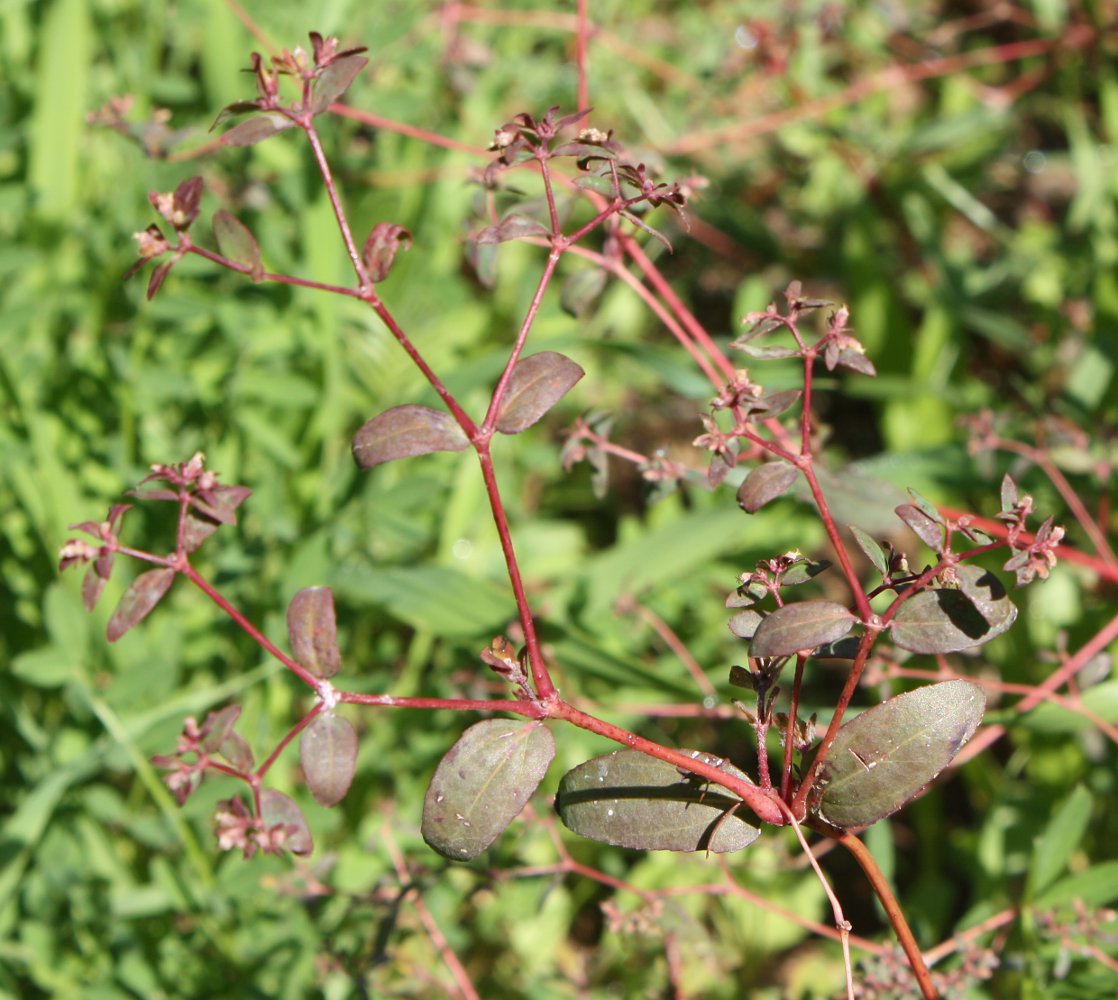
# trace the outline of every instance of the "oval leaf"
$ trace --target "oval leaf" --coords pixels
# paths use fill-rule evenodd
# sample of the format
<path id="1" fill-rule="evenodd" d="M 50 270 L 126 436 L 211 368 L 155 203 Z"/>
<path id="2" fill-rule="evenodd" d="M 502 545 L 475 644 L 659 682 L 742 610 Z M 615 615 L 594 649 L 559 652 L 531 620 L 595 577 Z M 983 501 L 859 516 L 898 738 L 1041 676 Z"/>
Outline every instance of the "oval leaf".
<path id="1" fill-rule="evenodd" d="M 556 352 L 543 352 L 521 358 L 514 368 L 506 389 L 496 427 L 498 431 L 507 434 L 519 433 L 535 423 L 559 401 L 585 374 L 583 369 L 572 360 Z"/>
<path id="2" fill-rule="evenodd" d="M 934 551 L 940 551 L 943 545 L 943 532 L 941 526 L 919 507 L 912 504 L 903 504 L 895 508 L 896 513 L 925 544 Z"/>
<path id="3" fill-rule="evenodd" d="M 757 628 L 751 641 L 750 655 L 756 657 L 790 656 L 798 651 L 833 642 L 847 634 L 856 620 L 845 606 L 836 602 L 818 600 L 802 602 L 785 606 L 770 613 Z"/>
<path id="4" fill-rule="evenodd" d="M 148 571 L 137 577 L 124 593 L 107 626 L 107 637 L 109 642 L 115 642 L 150 613 L 170 588 L 175 576 L 175 570 L 171 568 L 162 568 Z"/>
<path id="5" fill-rule="evenodd" d="M 555 753 L 555 744 L 551 732 L 540 723 L 503 719 L 489 719 L 469 727 L 443 758 L 435 772 L 425 797 L 421 830 L 424 840 L 437 852 L 453 860 L 470 860 L 487 848 L 521 811 L 542 780 Z"/>
<path id="6" fill-rule="evenodd" d="M 370 468 L 387 461 L 442 451 L 462 451 L 468 447 L 469 442 L 462 430 L 450 415 L 421 405 L 405 404 L 388 410 L 367 422 L 354 436 L 353 453 L 361 468 Z"/>
<path id="7" fill-rule="evenodd" d="M 955 567 L 960 589 L 937 588 L 923 591 L 915 595 L 901 607 L 891 625 L 893 641 L 899 646 L 912 652 L 928 654 L 953 652 L 978 646 L 1005 632 L 1017 618 L 1017 608 L 1008 597 L 1000 581 L 990 572 L 977 566 L 964 565 Z"/>
<path id="8" fill-rule="evenodd" d="M 295 124 L 287 117 L 277 112 L 265 112 L 244 120 L 222 134 L 220 141 L 225 146 L 248 146 L 253 145 L 289 128 Z"/>
<path id="9" fill-rule="evenodd" d="M 313 840 L 304 816 L 297 804 L 288 796 L 273 789 L 267 788 L 261 792 L 261 818 L 268 829 L 281 824 L 285 829 L 285 837 L 283 846 L 294 854 L 301 855 L 309 854 L 313 849 Z"/>
<path id="10" fill-rule="evenodd" d="M 676 766 L 632 749 L 624 749 L 591 759 L 568 772 L 561 781 L 555 805 L 564 824 L 576 834 L 616 846 L 645 850 L 733 852 L 749 846 L 761 833 L 732 810 L 742 800 L 726 789 L 682 773 Z M 719 769 L 747 781 L 743 772 L 723 761 Z M 704 761 L 717 764 L 717 758 L 703 754 Z"/>
<path id="11" fill-rule="evenodd" d="M 899 696 L 866 711 L 840 728 L 814 786 L 819 790 L 814 811 L 827 822 L 842 829 L 867 826 L 895 812 L 916 795 L 942 771 L 974 733 L 985 711 L 985 694 L 980 687 L 968 681 L 956 680 L 926 686 Z"/>
<path id="12" fill-rule="evenodd" d="M 412 246 L 412 237 L 410 231 L 401 226 L 385 222 L 375 224 L 365 242 L 362 252 L 362 258 L 369 273 L 370 280 L 379 283 L 386 279 L 392 267 L 397 254 L 401 250 L 407 251 Z"/>
<path id="13" fill-rule="evenodd" d="M 355 54 L 336 59 L 327 66 L 318 76 L 313 85 L 313 92 L 311 108 L 313 114 L 317 115 L 328 109 L 345 91 L 368 62 L 366 57 Z"/>
<path id="14" fill-rule="evenodd" d="M 254 281 L 260 281 L 263 275 L 259 245 L 250 230 L 232 214 L 224 210 L 219 210 L 213 217 L 213 231 L 221 254 L 236 263 L 249 268 L 249 273 Z"/>
<path id="15" fill-rule="evenodd" d="M 308 786 L 317 802 L 326 807 L 332 807 L 342 800 L 351 785 L 355 770 L 357 747 L 357 737 L 352 725 L 344 718 L 324 714 L 316 717 L 303 732 L 300 738 L 300 761 Z"/>
<path id="16" fill-rule="evenodd" d="M 748 474 L 737 491 L 737 503 L 748 513 L 754 513 L 770 501 L 785 493 L 795 481 L 798 474 L 796 467 L 784 461 L 774 461 L 753 468 Z"/>
<path id="17" fill-rule="evenodd" d="M 330 678 L 340 669 L 340 653 L 337 642 L 335 609 L 332 591 L 325 587 L 310 587 L 299 590 L 288 606 L 287 620 L 290 642 L 294 657 L 298 663 L 320 678 Z"/>

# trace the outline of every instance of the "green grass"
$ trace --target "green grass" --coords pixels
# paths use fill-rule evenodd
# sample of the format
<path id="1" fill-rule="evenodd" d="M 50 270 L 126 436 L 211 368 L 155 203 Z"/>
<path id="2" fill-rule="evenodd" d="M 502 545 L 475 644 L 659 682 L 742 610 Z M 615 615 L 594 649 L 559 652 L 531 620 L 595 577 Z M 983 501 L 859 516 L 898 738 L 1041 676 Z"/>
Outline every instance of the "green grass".
<path id="1" fill-rule="evenodd" d="M 664 949 L 679 946 L 681 996 L 830 997 L 842 983 L 838 947 L 745 899 L 697 893 L 668 897 L 661 915 L 582 878 L 493 876 L 557 860 L 544 823 L 517 823 L 477 865 L 449 868 L 418 837 L 422 793 L 438 760 L 470 720 L 447 713 L 351 712 L 361 736 L 356 786 L 336 811 L 312 805 L 290 750 L 272 778 L 306 805 L 318 848 L 309 864 L 221 855 L 211 832 L 212 805 L 234 789 L 211 779 L 180 811 L 146 759 L 172 749 L 183 718 L 235 700 L 245 706 L 239 731 L 265 754 L 306 707 L 304 693 L 182 580 L 159 611 L 113 647 L 102 637 L 121 579 L 92 617 L 81 609 L 78 576 L 58 577 L 56 556 L 72 522 L 98 518 L 156 462 L 184 461 L 200 449 L 224 479 L 254 488 L 239 524 L 205 549 L 198 565 L 272 639 L 284 640 L 283 608 L 298 587 L 329 582 L 337 593 L 346 686 L 373 692 L 461 696 L 481 689 L 478 651 L 515 616 L 495 534 L 472 458 L 439 454 L 358 474 L 348 440 L 365 419 L 395 404 L 435 399 L 375 318 L 351 301 L 249 282 L 188 260 L 148 304 L 144 274 L 120 284 L 136 253 L 130 235 L 154 221 L 147 197 L 199 172 L 206 181 L 200 236 L 219 207 L 253 227 L 269 269 L 343 283 L 348 265 L 308 154 L 294 134 L 180 163 L 160 162 L 84 116 L 123 92 L 135 95 L 134 119 L 162 106 L 197 147 L 222 105 L 251 95 L 247 53 L 262 46 L 220 1 L 53 0 L 0 5 L 0 603 L 0 659 L 0 997 L 442 996 L 450 981 L 392 864 L 398 850 L 429 911 L 483 997 L 660 996 L 670 981 Z M 1024 433 L 1044 413 L 1086 428 L 1096 454 L 1108 459 L 1118 397 L 1118 92 L 1113 33 L 1090 48 L 960 70 L 846 101 L 844 88 L 893 64 L 1064 32 L 1066 19 L 1105 21 L 1106 4 L 1031 4 L 1039 29 L 1002 24 L 950 38 L 957 8 L 930 2 L 893 8 L 847 2 L 833 24 L 821 4 L 609 2 L 590 5 L 604 32 L 591 46 L 591 119 L 674 177 L 705 174 L 691 234 L 660 216 L 676 252 L 647 249 L 713 334 L 724 341 L 795 277 L 812 293 L 845 302 L 882 376 L 821 380 L 838 516 L 878 533 L 893 530 L 886 487 L 912 486 L 941 504 L 994 514 L 1001 470 L 966 455 L 958 417 L 991 406 Z M 747 520 L 727 490 L 678 493 L 653 503 L 637 476 L 619 467 L 608 498 L 595 501 L 586 467 L 562 474 L 558 431 L 589 408 L 616 410 L 616 439 L 635 449 L 686 455 L 711 391 L 631 291 L 611 284 L 591 317 L 574 322 L 549 294 L 530 344 L 570 354 L 589 374 L 553 416 L 497 451 L 515 538 L 565 693 L 598 703 L 604 716 L 673 744 L 741 754 L 745 724 L 647 718 L 632 706 L 700 700 L 685 670 L 644 624 L 614 612 L 616 598 L 632 592 L 680 634 L 726 700 L 726 668 L 746 654 L 725 628 L 724 595 L 759 557 L 822 544 L 812 509 L 786 499 Z M 1057 893 L 1068 870 L 1097 889 L 1092 906 L 1115 901 L 1115 744 L 1048 708 L 1023 719 L 1005 710 L 1006 739 L 870 837 L 926 947 L 1033 893 Z M 496 288 L 484 291 L 463 266 L 462 228 L 476 192 L 464 179 L 483 160 L 335 118 L 322 129 L 358 233 L 385 220 L 408 226 L 415 241 L 382 289 L 395 314 L 469 409 L 480 413 L 543 263 L 535 248 L 502 247 Z M 245 4 L 269 40 L 293 47 L 313 28 L 371 48 L 371 64 L 346 97 L 352 105 L 480 147 L 514 113 L 575 104 L 571 5 L 521 4 L 459 28 L 469 60 L 447 61 L 438 4 L 335 2 L 312 24 L 303 4 Z M 1067 567 L 1024 596 L 1018 627 L 984 652 L 984 669 L 1018 685 L 1042 681 L 1062 631 L 1074 651 L 1111 616 L 1112 597 L 1079 569 Z M 1028 915 L 1002 951 L 1021 962 L 969 996 L 1105 996 L 1114 988 L 1102 964 L 1075 957 L 1067 980 L 1052 979 L 1058 947 Z M 830 912 L 790 838 L 769 831 L 733 868 L 745 891 L 824 924 Z M 614 850 L 567 837 L 573 855 L 643 890 L 716 881 L 712 860 Z M 837 859 L 829 869 L 858 934 L 891 941 L 860 877 Z M 831 106 L 735 141 L 707 131 L 832 98 Z M 607 746 L 585 732 L 558 730 L 559 758 L 547 781 Z M 736 27 L 763 22 L 787 71 L 765 75 L 762 54 L 734 44 Z M 134 513 L 124 540 L 157 549 L 170 542 L 164 517 Z M 809 708 L 830 711 L 841 676 L 828 667 L 808 687 Z M 1096 489 L 1077 445 L 1063 454 L 1073 484 L 1093 507 Z M 1042 510 L 1063 510 L 1043 476 L 1013 467 Z M 754 376 L 781 388 L 793 374 L 756 365 Z M 601 902 L 619 907 L 618 927 L 606 928 Z M 1118 724 L 1112 698 L 1095 710 Z"/>

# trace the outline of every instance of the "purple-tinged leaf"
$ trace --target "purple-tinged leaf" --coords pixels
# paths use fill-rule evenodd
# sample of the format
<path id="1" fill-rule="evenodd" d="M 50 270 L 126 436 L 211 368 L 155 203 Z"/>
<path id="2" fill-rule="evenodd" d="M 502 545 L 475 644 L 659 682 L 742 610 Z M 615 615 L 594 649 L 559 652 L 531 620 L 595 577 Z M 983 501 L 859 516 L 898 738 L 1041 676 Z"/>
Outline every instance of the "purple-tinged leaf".
<path id="1" fill-rule="evenodd" d="M 986 707 L 983 689 L 969 681 L 955 680 L 929 685 L 899 696 L 864 712 L 840 728 L 816 781 L 813 811 L 840 830 L 867 826 L 897 811 L 931 782 L 949 763 L 977 729 Z"/>
<path id="2" fill-rule="evenodd" d="M 504 395 L 495 428 L 502 433 L 513 434 L 521 432 L 541 419 L 585 374 L 583 369 L 572 360 L 556 352 L 543 352 L 521 358 L 514 367 Z"/>
<path id="3" fill-rule="evenodd" d="M 907 492 L 917 507 L 931 520 L 939 524 L 944 524 L 943 517 L 933 503 L 911 488 L 907 488 Z"/>
<path id="4" fill-rule="evenodd" d="M 149 614 L 167 592 L 175 578 L 175 570 L 171 568 L 161 568 L 144 572 L 134 580 L 122 597 L 107 626 L 107 638 L 110 643 L 116 641 Z"/>
<path id="5" fill-rule="evenodd" d="M 808 582 L 830 569 L 832 564 L 826 560 L 813 561 L 799 555 L 780 575 L 780 586 L 791 586 L 800 585 Z"/>
<path id="6" fill-rule="evenodd" d="M 149 301 L 153 299 L 160 289 L 171 269 L 177 261 L 177 257 L 158 265 L 152 272 L 147 289 L 146 296 Z"/>
<path id="7" fill-rule="evenodd" d="M 227 737 L 222 743 L 218 752 L 227 759 L 231 765 L 246 775 L 252 771 L 254 764 L 254 755 L 247 741 L 239 734 L 234 731 L 230 731 Z"/>
<path id="8" fill-rule="evenodd" d="M 412 235 L 405 227 L 385 222 L 375 224 L 364 244 L 362 253 L 363 261 L 369 273 L 370 280 L 379 283 L 387 278 L 398 252 L 410 249 L 412 242 Z"/>
<path id="9" fill-rule="evenodd" d="M 871 377 L 876 376 L 876 369 L 872 362 L 863 352 L 848 348 L 843 348 L 837 354 L 836 365 L 846 368 Z"/>
<path id="10" fill-rule="evenodd" d="M 549 235 L 548 229 L 539 221 L 528 216 L 514 213 L 502 219 L 497 225 L 484 228 L 474 236 L 473 241 L 479 246 L 494 245 L 511 240 L 528 237 L 543 238 Z"/>
<path id="11" fill-rule="evenodd" d="M 307 855 L 313 851 L 313 840 L 306 820 L 300 808 L 290 797 L 273 789 L 267 788 L 261 792 L 261 818 L 268 829 L 280 824 L 285 827 L 284 847 L 296 855 Z"/>
<path id="12" fill-rule="evenodd" d="M 240 705 L 229 705 L 222 709 L 210 712 L 204 721 L 202 730 L 205 734 L 200 744 L 201 750 L 207 754 L 218 752 L 229 737 L 242 710 Z"/>
<path id="13" fill-rule="evenodd" d="M 212 131 L 232 118 L 259 110 L 259 104 L 255 101 L 238 101 L 225 106 L 220 112 L 210 127 L 209 131 Z"/>
<path id="14" fill-rule="evenodd" d="M 99 574 L 94 566 L 90 566 L 83 577 L 81 589 L 83 605 L 86 611 L 93 612 L 107 581 L 106 577 Z"/>
<path id="15" fill-rule="evenodd" d="M 663 245 L 670 253 L 674 253 L 672 245 L 664 235 L 643 221 L 640 217 L 629 211 L 625 210 L 620 210 L 619 215 L 625 218 L 639 229 L 645 232 Z"/>
<path id="16" fill-rule="evenodd" d="M 741 799 L 727 789 L 692 775 L 682 774 L 676 766 L 635 750 L 623 749 L 591 759 L 568 772 L 561 780 L 555 806 L 564 824 L 576 834 L 616 846 L 644 850 L 734 852 L 749 846 L 761 832 L 744 820 Z M 695 750 L 688 753 L 744 781 L 749 778 L 732 764 Z"/>
<path id="17" fill-rule="evenodd" d="M 734 344 L 730 346 L 736 346 L 749 357 L 759 360 L 769 360 L 799 357 L 801 353 L 798 347 L 772 346 L 756 346 L 752 344 L 746 343 L 744 344 Z"/>
<path id="18" fill-rule="evenodd" d="M 442 451 L 458 452 L 466 449 L 470 443 L 463 431 L 449 414 L 416 404 L 406 404 L 388 410 L 369 420 L 354 436 L 353 453 L 360 467 L 370 468 L 387 461 Z"/>
<path id="19" fill-rule="evenodd" d="M 784 494 L 794 483 L 798 474 L 797 467 L 787 462 L 779 460 L 757 466 L 748 473 L 737 492 L 737 500 L 740 507 L 748 513 L 753 514 L 772 500 Z"/>
<path id="20" fill-rule="evenodd" d="M 253 145 L 294 126 L 293 122 L 284 115 L 277 112 L 263 112 L 237 124 L 223 134 L 220 141 L 223 145 L 238 147 Z"/>
<path id="21" fill-rule="evenodd" d="M 869 533 L 854 525 L 850 525 L 848 528 L 859 547 L 879 573 L 883 576 L 887 575 L 889 571 L 888 558 L 880 545 Z"/>
<path id="22" fill-rule="evenodd" d="M 235 485 L 221 485 L 205 489 L 200 489 L 191 498 L 190 503 L 192 508 L 200 514 L 221 524 L 236 525 L 236 511 L 253 492 L 247 487 Z"/>
<path id="23" fill-rule="evenodd" d="M 316 801 L 324 807 L 332 807 L 341 801 L 348 791 L 354 777 L 357 751 L 357 735 L 348 720 L 336 716 L 323 714 L 318 716 L 309 724 L 300 736 L 300 761 L 309 788 Z"/>
<path id="24" fill-rule="evenodd" d="M 466 257 L 480 284 L 487 289 L 492 289 L 495 285 L 497 274 L 497 261 L 498 251 L 496 245 L 488 244 L 484 245 L 471 238 L 466 245 Z"/>
<path id="25" fill-rule="evenodd" d="M 911 504 L 902 504 L 895 508 L 896 515 L 908 525 L 917 536 L 930 548 L 934 551 L 939 552 L 943 545 L 943 534 L 941 526 L 916 506 Z"/>
<path id="26" fill-rule="evenodd" d="M 221 254 L 235 263 L 247 267 L 253 282 L 260 282 L 264 273 L 261 261 L 260 248 L 254 236 L 246 226 L 230 213 L 222 209 L 215 213 L 213 220 L 213 228 L 216 241 Z"/>
<path id="27" fill-rule="evenodd" d="M 521 811 L 542 780 L 555 753 L 555 743 L 550 731 L 539 722 L 503 719 L 488 719 L 469 727 L 443 758 L 435 772 L 425 797 L 421 832 L 424 839 L 435 851 L 452 860 L 470 860 L 489 847 Z"/>
<path id="28" fill-rule="evenodd" d="M 848 633 L 856 620 L 844 605 L 832 601 L 814 600 L 787 605 L 770 613 L 755 631 L 750 646 L 750 655 L 754 657 L 768 657 L 789 656 L 797 652 L 835 641 Z"/>
<path id="29" fill-rule="evenodd" d="M 563 283 L 560 295 L 560 306 L 568 314 L 575 318 L 582 318 L 590 314 L 606 285 L 607 276 L 605 271 L 597 267 L 581 269 L 571 274 Z"/>
<path id="30" fill-rule="evenodd" d="M 185 552 L 194 553 L 210 536 L 216 532 L 219 526 L 217 522 L 197 517 L 192 514 L 186 514 L 182 539 Z"/>
<path id="31" fill-rule="evenodd" d="M 735 664 L 731 666 L 728 677 L 728 681 L 731 685 L 749 690 L 756 690 L 756 678 L 750 671 L 743 667 Z"/>
<path id="32" fill-rule="evenodd" d="M 786 411 L 800 400 L 803 392 L 799 389 L 776 392 L 765 396 L 759 401 L 764 404 L 764 416 L 769 417 L 776 416 Z"/>
<path id="33" fill-rule="evenodd" d="M 984 644 L 1007 630 L 1016 619 L 1017 611 L 999 580 L 987 570 L 971 565 L 959 565 L 955 569 L 959 589 L 938 588 L 921 591 L 902 605 L 891 625 L 893 641 L 900 647 L 916 653 L 931 654 L 954 652 Z"/>
<path id="34" fill-rule="evenodd" d="M 192 224 L 198 214 L 201 196 L 203 191 L 203 179 L 199 176 L 195 176 L 182 181 L 177 187 L 173 196 L 174 215 L 170 220 L 179 230 L 185 230 Z"/>
<path id="35" fill-rule="evenodd" d="M 313 84 L 311 110 L 313 115 L 317 115 L 327 110 L 346 90 L 355 78 L 368 63 L 368 59 L 359 55 L 351 55 L 337 58 L 319 73 Z"/>
<path id="36" fill-rule="evenodd" d="M 1008 473 L 1003 478 L 1000 491 L 1001 507 L 1001 512 L 1007 514 L 1013 512 L 1018 502 L 1018 492 L 1016 483 Z"/>
<path id="37" fill-rule="evenodd" d="M 290 642 L 295 660 L 316 676 L 324 679 L 334 676 L 340 667 L 340 653 L 337 642 L 335 610 L 332 591 L 325 587 L 306 587 L 297 592 L 288 606 L 287 620 Z"/>
<path id="38" fill-rule="evenodd" d="M 764 619 L 760 613 L 751 609 L 740 611 L 731 617 L 728 623 L 729 630 L 736 636 L 743 639 L 752 639 L 759 625 Z"/>

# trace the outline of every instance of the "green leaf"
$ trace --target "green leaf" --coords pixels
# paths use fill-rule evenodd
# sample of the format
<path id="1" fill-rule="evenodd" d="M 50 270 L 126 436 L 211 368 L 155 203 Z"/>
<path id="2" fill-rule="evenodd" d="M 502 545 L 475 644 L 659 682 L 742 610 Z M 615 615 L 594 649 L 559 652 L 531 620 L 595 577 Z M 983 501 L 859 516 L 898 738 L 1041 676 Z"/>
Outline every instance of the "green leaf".
<path id="1" fill-rule="evenodd" d="M 237 124 L 223 134 L 220 140 L 223 145 L 236 147 L 253 145 L 294 126 L 291 120 L 278 112 L 261 112 Z"/>
<path id="2" fill-rule="evenodd" d="M 968 681 L 956 680 L 930 685 L 899 696 L 866 711 L 840 728 L 813 788 L 814 812 L 840 830 L 867 826 L 895 812 L 916 795 L 942 771 L 974 733 L 985 711 L 985 695 L 980 687 Z"/>
<path id="3" fill-rule="evenodd" d="M 644 850 L 734 852 L 749 846 L 761 833 L 733 810 L 742 800 L 724 788 L 682 773 L 676 766 L 635 750 L 623 749 L 591 759 L 568 772 L 561 781 L 555 805 L 564 824 L 575 833 L 611 845 Z M 704 753 L 703 761 L 717 765 L 727 773 L 748 781 L 746 775 L 734 766 Z M 692 757 L 699 758 L 699 751 L 690 751 Z"/>
<path id="4" fill-rule="evenodd" d="M 470 443 L 461 428 L 450 414 L 415 404 L 406 404 L 389 409 L 365 423 L 356 434 L 353 441 L 353 453 L 360 467 L 366 469 L 391 460 L 442 451 L 458 452 L 466 449 Z"/>
<path id="5" fill-rule="evenodd" d="M 911 598 L 902 606 L 891 624 L 892 638 L 897 645 L 912 652 L 930 654 L 953 652 L 974 647 L 987 642 L 1008 630 L 1017 617 L 1017 608 L 1009 599 L 1002 584 L 992 573 L 977 566 L 961 565 L 955 569 L 959 589 L 938 588 L 922 591 Z"/>
<path id="6" fill-rule="evenodd" d="M 888 573 L 888 561 L 884 551 L 878 542 L 868 533 L 854 525 L 850 525 L 849 529 L 856 542 L 878 572 L 883 576 Z"/>
<path id="7" fill-rule="evenodd" d="M 538 721 L 489 719 L 469 727 L 443 758 L 435 772 L 425 797 L 421 832 L 428 845 L 451 860 L 470 860 L 488 848 L 522 810 L 542 780 L 555 753 L 555 743 L 550 731 Z"/>
<path id="8" fill-rule="evenodd" d="M 216 212 L 213 219 L 214 235 L 221 254 L 236 263 L 249 268 L 249 273 L 253 281 L 259 282 L 264 275 L 259 246 L 251 230 L 230 213 L 223 209 Z"/>
<path id="9" fill-rule="evenodd" d="M 835 641 L 848 633 L 856 620 L 845 606 L 836 602 L 820 600 L 801 602 L 783 607 L 771 612 L 757 628 L 750 645 L 750 655 L 756 657 L 789 656 L 799 651 Z"/>
<path id="10" fill-rule="evenodd" d="M 502 401 L 496 429 L 504 434 L 516 434 L 537 422 L 584 376 L 584 370 L 572 360 L 556 352 L 543 352 L 521 358 L 514 367 Z"/>
<path id="11" fill-rule="evenodd" d="M 1030 887 L 1032 896 L 1044 892 L 1064 869 L 1083 838 L 1090 820 L 1093 803 L 1092 796 L 1086 788 L 1079 786 L 1067 797 L 1035 842 L 1030 865 Z"/>
<path id="12" fill-rule="evenodd" d="M 1089 907 L 1097 907 L 1111 905 L 1118 897 L 1118 861 L 1108 861 L 1090 867 L 1056 883 L 1034 901 L 1034 906 L 1039 909 L 1053 908 L 1079 901 Z"/>
<path id="13" fill-rule="evenodd" d="M 740 507 L 748 513 L 752 514 L 771 501 L 785 493 L 794 483 L 798 475 L 796 467 L 787 462 L 779 460 L 757 466 L 748 473 L 737 492 L 737 501 Z"/>

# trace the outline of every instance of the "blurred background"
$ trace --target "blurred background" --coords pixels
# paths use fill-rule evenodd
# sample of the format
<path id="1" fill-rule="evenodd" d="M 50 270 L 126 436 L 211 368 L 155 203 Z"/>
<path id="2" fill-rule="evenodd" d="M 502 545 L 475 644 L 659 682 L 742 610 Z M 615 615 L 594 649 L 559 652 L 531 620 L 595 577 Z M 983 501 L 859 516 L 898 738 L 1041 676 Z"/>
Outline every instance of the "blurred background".
<path id="1" fill-rule="evenodd" d="M 415 240 L 381 290 L 401 324 L 471 412 L 482 412 L 544 262 L 539 248 L 503 244 L 491 288 L 465 263 L 464 242 L 480 190 L 469 182 L 495 129 L 518 113 L 577 101 L 574 3 L 331 2 L 313 20 L 295 1 L 13 0 L 0 6 L 0 649 L 0 995 L 17 998 L 460 996 L 413 904 L 419 897 L 483 997 L 830 997 L 842 983 L 841 952 L 802 923 L 832 918 L 792 839 L 772 830 L 729 865 L 742 895 L 682 891 L 723 878 L 714 860 L 623 851 L 562 836 L 575 858 L 654 895 L 646 898 L 561 873 L 545 796 L 474 865 L 451 867 L 421 844 L 420 800 L 435 764 L 472 717 L 354 710 L 361 740 L 355 788 L 337 810 L 321 810 L 305 792 L 293 748 L 271 772 L 272 784 L 303 802 L 318 846 L 310 862 L 220 854 L 212 833 L 213 804 L 238 789 L 211 779 L 179 810 L 147 758 L 172 751 L 183 719 L 235 701 L 245 708 L 238 728 L 262 759 L 307 708 L 307 692 L 181 580 L 155 614 L 113 646 L 104 624 L 134 567 L 122 564 L 93 616 L 82 610 L 79 575 L 59 577 L 56 556 L 73 522 L 98 519 L 157 462 L 183 462 L 200 449 L 225 481 L 253 488 L 236 528 L 221 530 L 196 561 L 227 597 L 279 642 L 286 604 L 299 587 L 329 583 L 337 597 L 344 663 L 339 686 L 400 695 L 494 696 L 477 652 L 516 616 L 472 456 L 442 454 L 357 472 L 348 441 L 366 419 L 395 404 L 435 400 L 395 342 L 357 302 L 247 280 L 192 259 L 178 265 L 155 300 L 144 300 L 148 269 L 123 284 L 139 232 L 156 219 L 147 197 L 198 173 L 206 183 L 196 240 L 220 207 L 252 227 L 269 270 L 344 285 L 352 277 L 308 149 L 292 131 L 248 149 L 206 151 L 218 110 L 254 94 L 248 54 L 306 45 L 310 29 L 370 48 L 370 64 L 344 98 L 352 107 L 454 140 L 450 149 L 352 119 L 319 120 L 358 239 L 380 220 L 407 226 Z M 1112 1 L 696 3 L 602 0 L 591 5 L 590 118 L 668 180 L 690 178 L 689 230 L 662 210 L 653 221 L 674 245 L 646 249 L 713 336 L 724 343 L 796 278 L 810 295 L 845 303 L 880 377 L 820 375 L 817 398 L 835 515 L 926 557 L 890 514 L 909 485 L 940 505 L 995 515 L 1001 474 L 1010 468 L 1043 511 L 1069 517 L 1050 482 L 1017 456 L 971 456 L 960 418 L 992 408 L 1005 435 L 1040 444 L 1108 529 L 1118 345 L 1118 9 Z M 562 429 L 587 411 L 611 411 L 616 442 L 703 467 L 692 445 L 713 391 L 632 290 L 612 283 L 575 317 L 552 288 L 529 346 L 568 353 L 589 374 L 544 423 L 495 449 L 521 562 L 566 696 L 652 738 L 750 761 L 745 723 L 657 713 L 657 706 L 728 702 L 727 670 L 746 650 L 727 630 L 723 598 L 756 561 L 794 547 L 826 557 L 813 509 L 788 498 L 746 518 L 728 487 L 659 489 L 617 464 L 606 496 L 595 496 L 588 467 L 561 468 Z M 1065 852 L 1073 871 L 1100 865 L 1094 906 L 1118 899 L 1114 781 L 1118 690 L 1101 659 L 1089 679 L 1092 719 L 1050 705 L 1021 717 L 992 695 L 990 717 L 1010 730 L 988 753 L 867 837 L 926 947 L 1019 902 L 1038 865 L 1034 835 L 1085 794 L 1090 831 Z M 1018 627 L 954 669 L 1010 684 L 1035 685 L 1111 616 L 1115 593 L 1084 568 L 1062 564 L 1043 585 L 1018 594 Z M 1003 971 L 967 996 L 1106 996 L 1116 973 L 1026 920 L 1002 943 Z M 835 855 L 827 863 L 857 934 L 892 941 L 859 873 Z M 166 511 L 131 512 L 123 540 L 159 553 L 173 547 Z M 565 769 L 611 747 L 582 731 L 562 730 L 547 795 Z M 833 705 L 842 669 L 816 666 L 805 693 L 809 710 Z M 654 627 L 661 622 L 687 644 L 715 694 L 696 683 Z M 753 378 L 774 389 L 797 384 L 795 369 L 751 364 Z M 127 126 L 101 109 L 128 94 Z M 880 682 L 865 704 L 900 688 Z M 565 260 L 563 282 L 586 266 Z"/>

